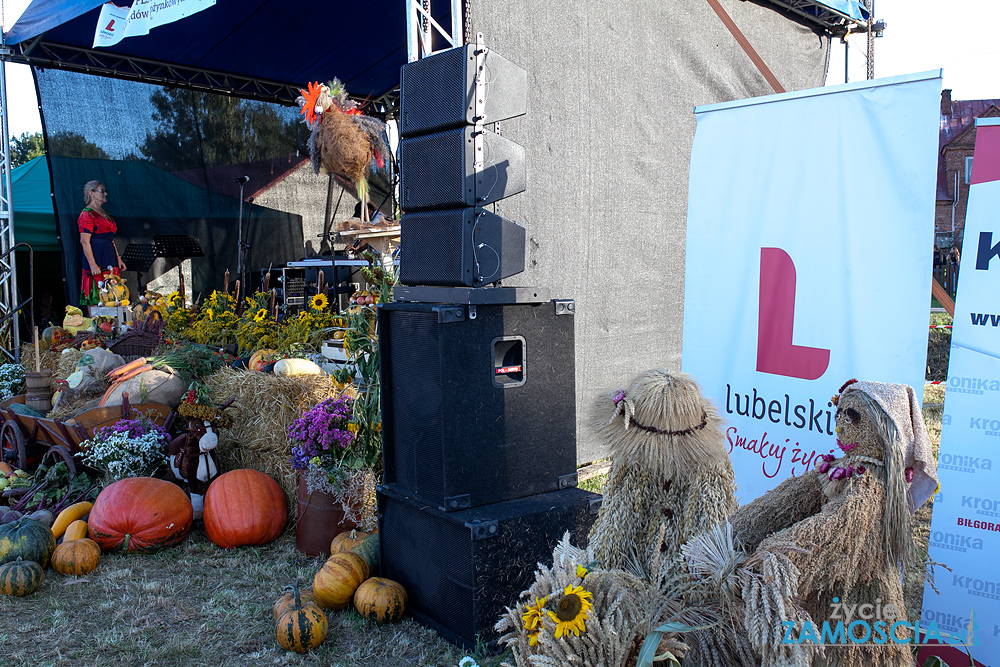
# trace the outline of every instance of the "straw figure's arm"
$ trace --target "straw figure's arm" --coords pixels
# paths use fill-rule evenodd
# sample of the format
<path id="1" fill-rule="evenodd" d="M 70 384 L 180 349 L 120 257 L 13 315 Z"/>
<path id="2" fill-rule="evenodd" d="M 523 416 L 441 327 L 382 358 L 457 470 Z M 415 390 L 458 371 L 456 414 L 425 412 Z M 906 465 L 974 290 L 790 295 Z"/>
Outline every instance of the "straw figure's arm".
<path id="1" fill-rule="evenodd" d="M 819 512 L 824 500 L 819 473 L 810 472 L 800 476 L 788 478 L 771 491 L 741 507 L 730 517 L 736 539 L 747 551 L 753 551 L 767 537 Z"/>

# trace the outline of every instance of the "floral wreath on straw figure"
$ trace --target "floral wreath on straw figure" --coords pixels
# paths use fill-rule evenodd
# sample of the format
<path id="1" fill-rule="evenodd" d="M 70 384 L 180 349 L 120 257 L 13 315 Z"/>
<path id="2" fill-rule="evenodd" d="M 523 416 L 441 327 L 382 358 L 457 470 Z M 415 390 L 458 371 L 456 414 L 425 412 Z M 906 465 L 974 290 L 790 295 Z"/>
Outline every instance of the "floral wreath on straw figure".
<path id="1" fill-rule="evenodd" d="M 808 621 L 818 634 L 824 622 L 837 626 L 833 613 L 837 602 L 847 605 L 877 604 L 884 610 L 891 604 L 903 621 L 906 617 L 900 570 L 918 559 L 910 531 L 910 517 L 938 488 L 935 465 L 916 393 L 907 385 L 849 380 L 835 398 L 837 444 L 843 456 L 824 455 L 814 470 L 786 480 L 762 496 L 739 508 L 728 525 L 691 540 L 684 549 L 690 571 L 732 593 L 726 614 L 733 625 L 740 625 L 765 665 L 807 665 L 821 656 L 839 667 L 901 667 L 914 664 L 909 648 L 898 628 L 896 640 L 879 644 L 849 641 L 823 648 L 816 642 L 782 642 L 783 623 L 790 622 L 800 632 Z"/>

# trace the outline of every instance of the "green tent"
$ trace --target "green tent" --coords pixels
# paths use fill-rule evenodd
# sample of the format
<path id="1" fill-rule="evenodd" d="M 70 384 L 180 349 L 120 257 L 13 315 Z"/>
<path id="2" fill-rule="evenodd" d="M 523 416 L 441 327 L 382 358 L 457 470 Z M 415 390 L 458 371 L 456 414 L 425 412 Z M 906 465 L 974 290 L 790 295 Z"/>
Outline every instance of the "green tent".
<path id="1" fill-rule="evenodd" d="M 15 243 L 28 243 L 36 252 L 45 251 L 59 252 L 60 248 L 58 243 L 56 219 L 53 210 L 48 162 L 46 156 L 39 156 L 13 169 L 11 173 L 12 201 Z"/>

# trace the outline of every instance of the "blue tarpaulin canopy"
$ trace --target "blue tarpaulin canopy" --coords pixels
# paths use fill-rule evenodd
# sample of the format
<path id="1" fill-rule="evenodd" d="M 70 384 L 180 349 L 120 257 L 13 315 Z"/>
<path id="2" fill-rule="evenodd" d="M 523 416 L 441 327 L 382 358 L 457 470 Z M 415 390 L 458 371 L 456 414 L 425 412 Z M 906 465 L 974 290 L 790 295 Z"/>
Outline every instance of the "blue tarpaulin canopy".
<path id="1" fill-rule="evenodd" d="M 5 38 L 9 45 L 16 45 L 12 60 L 42 67 L 57 67 L 159 83 L 176 83 L 204 89 L 229 90 L 239 95 L 272 101 L 293 102 L 296 91 L 308 82 L 340 78 L 353 96 L 378 97 L 398 87 L 400 67 L 407 61 L 406 14 L 404 0 L 370 0 L 363 2 L 260 0 L 222 0 L 193 16 L 152 29 L 148 35 L 126 38 L 111 48 L 91 48 L 101 9 L 101 0 L 33 0 Z M 440 25 L 450 25 L 450 3 L 436 3 L 433 13 Z"/>

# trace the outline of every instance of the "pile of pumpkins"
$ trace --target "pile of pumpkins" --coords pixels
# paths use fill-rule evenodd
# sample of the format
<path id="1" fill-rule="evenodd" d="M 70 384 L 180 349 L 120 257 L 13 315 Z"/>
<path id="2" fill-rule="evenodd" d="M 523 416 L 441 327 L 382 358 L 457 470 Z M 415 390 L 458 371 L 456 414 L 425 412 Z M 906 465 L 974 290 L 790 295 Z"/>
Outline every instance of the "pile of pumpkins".
<path id="1" fill-rule="evenodd" d="M 42 584 L 45 568 L 50 565 L 59 574 L 75 576 L 87 574 L 96 568 L 101 558 L 101 548 L 95 541 L 88 538 L 88 526 L 85 518 L 93 508 L 93 504 L 85 500 L 63 509 L 55 518 L 50 528 L 44 520 L 23 517 L 0 526 L 0 593 L 13 596 L 24 596 L 36 592 Z"/>
<path id="2" fill-rule="evenodd" d="M 299 590 L 298 584 L 285 588 L 292 590 L 278 598 L 273 609 L 278 643 L 285 649 L 301 653 L 317 647 L 326 639 L 328 624 L 324 609 L 337 610 L 346 608 L 352 603 L 361 617 L 380 623 L 395 622 L 401 618 L 406 608 L 407 594 L 402 585 L 389 579 L 369 576 L 378 566 L 378 532 L 370 534 L 352 530 L 336 535 L 331 544 L 331 555 L 314 577 L 312 589 Z"/>

